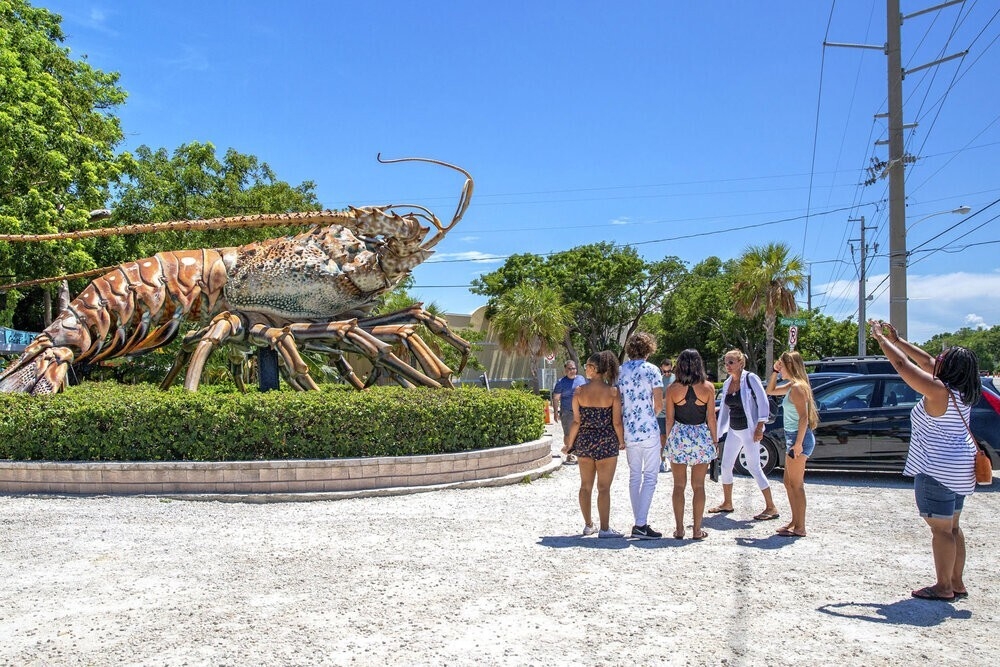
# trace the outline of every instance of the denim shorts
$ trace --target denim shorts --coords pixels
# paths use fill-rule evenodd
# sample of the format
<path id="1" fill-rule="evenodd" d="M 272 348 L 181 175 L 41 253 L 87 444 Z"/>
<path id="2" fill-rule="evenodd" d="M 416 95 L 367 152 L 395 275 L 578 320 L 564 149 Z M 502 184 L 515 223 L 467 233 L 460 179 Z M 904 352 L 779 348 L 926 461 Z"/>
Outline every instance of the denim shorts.
<path id="1" fill-rule="evenodd" d="M 917 473 L 914 479 L 914 493 L 919 515 L 926 518 L 945 519 L 950 519 L 963 509 L 965 496 L 956 493 L 945 487 L 932 477 L 923 473 Z"/>
<path id="2" fill-rule="evenodd" d="M 806 457 L 811 456 L 815 449 L 816 443 L 814 433 L 811 429 L 808 428 L 803 439 L 803 450 L 802 454 Z M 785 433 L 786 449 L 786 457 L 788 452 L 792 450 L 797 436 L 796 432 L 790 433 L 786 431 Z"/>

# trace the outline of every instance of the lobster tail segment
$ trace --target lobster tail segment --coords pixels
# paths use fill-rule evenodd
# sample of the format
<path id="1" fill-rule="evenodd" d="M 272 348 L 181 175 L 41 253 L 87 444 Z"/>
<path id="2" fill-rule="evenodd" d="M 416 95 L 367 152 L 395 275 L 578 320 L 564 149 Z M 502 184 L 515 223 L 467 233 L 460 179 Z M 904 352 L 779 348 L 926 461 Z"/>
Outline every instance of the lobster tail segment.
<path id="1" fill-rule="evenodd" d="M 34 395 L 57 393 L 62 390 L 66 380 L 67 371 L 74 358 L 73 352 L 67 348 L 54 346 L 46 334 L 42 334 L 31 343 L 19 359 L 0 375 L 0 393 L 26 393 Z"/>

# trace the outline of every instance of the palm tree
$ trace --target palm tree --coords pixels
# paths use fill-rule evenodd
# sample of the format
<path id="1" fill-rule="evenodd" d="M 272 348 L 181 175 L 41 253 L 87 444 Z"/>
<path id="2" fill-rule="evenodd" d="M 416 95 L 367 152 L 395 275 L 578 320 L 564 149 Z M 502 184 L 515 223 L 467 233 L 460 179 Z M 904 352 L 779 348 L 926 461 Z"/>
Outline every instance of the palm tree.
<path id="1" fill-rule="evenodd" d="M 496 332 L 500 348 L 506 352 L 513 352 L 530 355 L 533 390 L 537 393 L 539 389 L 539 361 L 542 356 L 557 351 L 572 320 L 572 313 L 562 302 L 559 293 L 550 287 L 522 283 L 501 296 L 490 324 Z"/>
<path id="2" fill-rule="evenodd" d="M 763 311 L 766 337 L 766 373 L 772 368 L 774 355 L 774 331 L 778 313 L 788 315 L 796 312 L 795 293 L 805 285 L 804 264 L 799 257 L 790 257 L 790 248 L 782 243 L 772 243 L 762 246 L 749 246 L 737 261 L 736 278 L 733 289 L 736 313 L 743 317 L 755 317 Z"/>

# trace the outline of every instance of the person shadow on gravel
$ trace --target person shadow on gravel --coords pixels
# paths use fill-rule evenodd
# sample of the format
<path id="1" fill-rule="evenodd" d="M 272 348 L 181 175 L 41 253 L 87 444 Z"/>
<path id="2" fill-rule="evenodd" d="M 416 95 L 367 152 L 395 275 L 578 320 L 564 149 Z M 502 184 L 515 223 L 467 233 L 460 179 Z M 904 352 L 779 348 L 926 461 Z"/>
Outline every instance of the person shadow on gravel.
<path id="1" fill-rule="evenodd" d="M 906 599 L 886 604 L 853 602 L 835 603 L 819 606 L 818 611 L 833 616 L 861 620 L 876 623 L 930 627 L 938 625 L 949 619 L 957 619 L 966 620 L 972 618 L 972 611 L 965 609 L 957 609 L 951 604 L 943 604 L 939 602 L 929 603 L 923 600 L 908 597 Z"/>

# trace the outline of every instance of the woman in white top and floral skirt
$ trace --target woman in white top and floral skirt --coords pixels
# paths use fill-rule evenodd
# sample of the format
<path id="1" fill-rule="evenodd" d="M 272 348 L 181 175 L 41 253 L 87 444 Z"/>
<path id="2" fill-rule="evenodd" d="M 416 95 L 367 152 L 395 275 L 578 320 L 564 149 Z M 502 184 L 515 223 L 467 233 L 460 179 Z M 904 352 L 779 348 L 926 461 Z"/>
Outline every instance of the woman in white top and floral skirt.
<path id="1" fill-rule="evenodd" d="M 975 459 L 977 447 L 968 428 L 971 407 L 981 398 L 981 386 L 976 355 L 970 350 L 960 347 L 950 348 L 935 358 L 924 350 L 902 339 L 890 324 L 872 320 L 869 324 L 873 336 L 903 380 L 924 397 L 912 408 L 910 444 L 903 475 L 914 476 L 914 491 L 918 512 L 931 529 L 936 584 L 911 591 L 915 598 L 950 601 L 969 596 L 963 578 L 966 553 L 966 540 L 959 522 L 965 498 L 975 491 Z"/>

